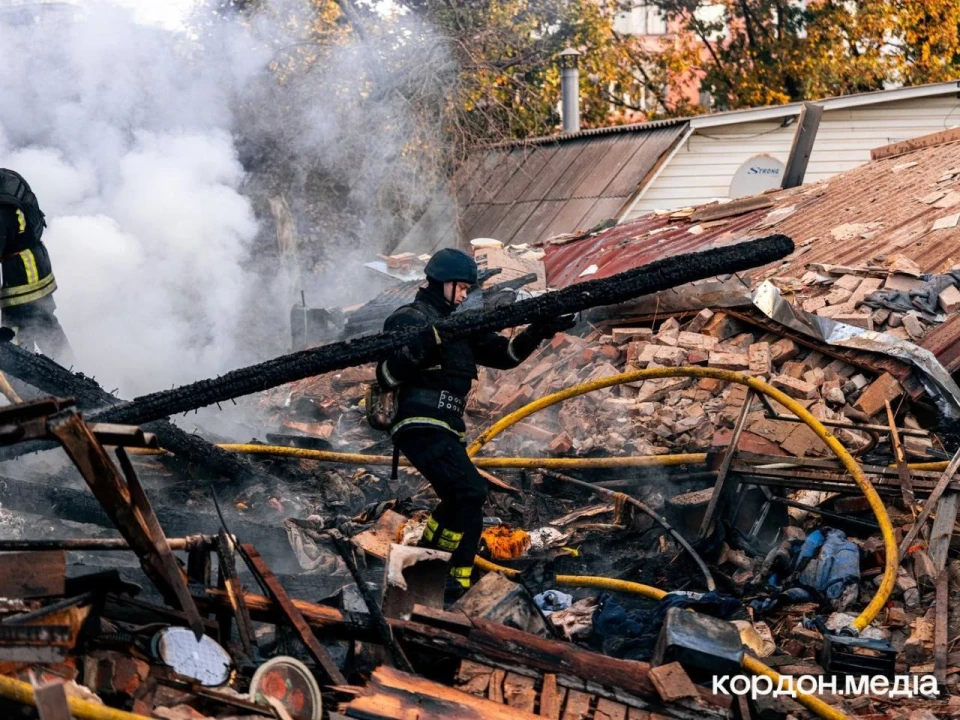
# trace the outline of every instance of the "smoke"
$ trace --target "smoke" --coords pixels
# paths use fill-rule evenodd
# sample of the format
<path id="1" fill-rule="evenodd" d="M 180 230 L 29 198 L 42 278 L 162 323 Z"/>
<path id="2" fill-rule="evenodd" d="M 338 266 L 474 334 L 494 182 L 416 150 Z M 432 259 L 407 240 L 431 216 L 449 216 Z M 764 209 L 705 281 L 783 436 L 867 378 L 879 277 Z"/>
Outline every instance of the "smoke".
<path id="1" fill-rule="evenodd" d="M 297 45 L 289 14 L 307 3 L 285 1 L 250 21 L 206 18 L 188 34 L 135 23 L 128 10 L 105 2 L 69 14 L 48 14 L 38 23 L 0 26 L 6 68 L 0 79 L 0 166 L 17 169 L 31 184 L 49 221 L 44 236 L 58 281 L 57 313 L 74 347 L 79 369 L 127 397 L 211 375 L 288 350 L 288 312 L 295 296 L 278 260 L 276 230 L 267 199 L 281 194 L 294 212 L 302 259 L 298 287 L 327 304 L 340 305 L 361 295 L 365 284 L 346 270 L 358 261 L 373 259 L 400 238 L 439 180 L 443 168 L 427 159 L 438 141 L 439 124 L 425 123 L 423 108 L 441 107 L 444 90 L 435 69 L 424 70 L 424 57 L 445 51 L 424 29 L 405 26 L 400 44 L 395 31 L 337 43 L 319 63 L 295 65 L 301 59 L 283 49 Z M 290 64 L 289 77 L 278 83 L 277 61 Z M 411 88 L 420 93 L 411 105 Z"/>

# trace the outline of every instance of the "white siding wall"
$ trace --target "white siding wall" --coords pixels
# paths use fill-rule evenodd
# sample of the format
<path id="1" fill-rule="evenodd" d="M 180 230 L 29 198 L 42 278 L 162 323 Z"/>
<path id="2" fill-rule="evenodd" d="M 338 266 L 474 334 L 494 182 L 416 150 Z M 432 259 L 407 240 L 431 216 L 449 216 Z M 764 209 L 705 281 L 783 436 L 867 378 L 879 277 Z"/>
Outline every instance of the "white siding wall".
<path id="1" fill-rule="evenodd" d="M 733 175 L 742 163 L 755 155 L 768 154 L 786 163 L 797 123 L 780 129 L 780 121 L 766 121 L 695 130 L 634 207 L 629 218 L 657 210 L 665 210 L 696 205 L 727 197 Z M 824 113 L 805 177 L 807 183 L 825 179 L 868 162 L 871 149 L 891 143 L 945 130 L 960 123 L 960 101 L 951 95 L 879 104 L 847 110 L 832 110 Z"/>

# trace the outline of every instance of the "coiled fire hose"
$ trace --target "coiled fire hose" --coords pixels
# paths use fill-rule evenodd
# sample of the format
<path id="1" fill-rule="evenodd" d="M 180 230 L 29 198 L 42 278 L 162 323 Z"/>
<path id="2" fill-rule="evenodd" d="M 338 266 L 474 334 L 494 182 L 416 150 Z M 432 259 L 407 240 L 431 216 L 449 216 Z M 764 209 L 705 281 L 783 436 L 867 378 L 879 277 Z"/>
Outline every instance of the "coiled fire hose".
<path id="1" fill-rule="evenodd" d="M 576 396 L 621 384 L 646 380 L 680 377 L 715 379 L 744 385 L 775 400 L 803 421 L 830 449 L 849 473 L 866 498 L 880 526 L 886 556 L 882 581 L 872 600 L 851 624 L 851 629 L 857 634 L 869 625 L 889 599 L 896 581 L 898 561 L 898 551 L 890 519 L 880 498 L 853 457 L 829 431 L 798 402 L 758 378 L 731 371 L 699 367 L 657 368 L 633 371 L 571 387 L 539 399 L 503 417 L 482 433 L 467 449 L 472 458 L 491 440 L 509 427 L 542 409 Z M 602 588 L 634 593 L 657 600 L 662 599 L 667 593 L 657 588 L 627 581 L 593 577 L 560 575 L 555 578 L 558 584 L 576 587 Z M 811 695 L 797 692 L 797 701 L 825 720 L 843 720 L 846 715 Z M 779 685 L 781 675 L 745 652 L 741 665 L 750 672 L 766 676 Z M 502 572 L 509 577 L 517 577 L 518 571 L 500 567 L 478 557 L 476 564 L 480 569 Z"/>

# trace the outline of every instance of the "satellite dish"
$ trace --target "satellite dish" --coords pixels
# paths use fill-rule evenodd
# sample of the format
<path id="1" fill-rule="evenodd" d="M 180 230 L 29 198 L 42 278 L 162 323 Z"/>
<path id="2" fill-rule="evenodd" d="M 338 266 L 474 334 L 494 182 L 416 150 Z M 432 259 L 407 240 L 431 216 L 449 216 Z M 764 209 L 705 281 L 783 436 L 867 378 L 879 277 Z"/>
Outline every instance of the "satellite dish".
<path id="1" fill-rule="evenodd" d="M 759 194 L 771 189 L 780 188 L 783 179 L 785 167 L 784 163 L 769 154 L 760 154 L 749 159 L 741 165 L 735 173 L 730 186 L 729 197 L 732 199 Z"/>

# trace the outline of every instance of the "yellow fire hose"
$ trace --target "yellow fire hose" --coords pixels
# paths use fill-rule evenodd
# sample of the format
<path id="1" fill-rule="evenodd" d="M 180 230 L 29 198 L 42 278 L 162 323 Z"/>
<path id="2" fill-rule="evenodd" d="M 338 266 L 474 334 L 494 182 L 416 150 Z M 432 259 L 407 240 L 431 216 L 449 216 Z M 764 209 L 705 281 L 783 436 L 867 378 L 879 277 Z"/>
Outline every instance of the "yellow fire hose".
<path id="1" fill-rule="evenodd" d="M 481 434 L 467 449 L 472 458 L 491 440 L 509 427 L 538 411 L 567 399 L 597 390 L 629 382 L 677 377 L 708 378 L 742 384 L 775 400 L 803 421 L 833 452 L 864 494 L 879 524 L 886 554 L 883 579 L 873 599 L 851 624 L 858 633 L 869 625 L 889 599 L 896 581 L 898 552 L 890 519 L 880 498 L 853 457 L 824 425 L 796 401 L 758 378 L 731 371 L 697 367 L 641 369 L 572 387 L 546 396 L 502 418 Z M 560 575 L 555 578 L 558 584 L 583 587 L 600 587 L 634 593 L 658 600 L 665 595 L 665 591 L 636 583 L 602 578 Z M 845 720 L 846 715 L 813 696 L 797 692 L 797 701 L 826 720 Z M 767 677 L 779 685 L 781 676 L 745 652 L 742 665 L 747 670 Z M 505 571 L 515 577 L 517 573 L 477 558 L 477 565 L 480 569 Z"/>
<path id="2" fill-rule="evenodd" d="M 686 454 L 582 458 L 530 457 L 496 457 L 475 459 L 474 464 L 481 468 L 585 469 L 691 465 L 704 464 L 707 459 L 706 453 L 690 453 Z M 281 456 L 344 464 L 379 466 L 392 466 L 392 456 L 330 451 L 262 444 L 218 444 L 218 448 L 243 454 Z M 167 451 L 152 449 L 128 448 L 128 453 L 142 455 L 159 455 Z M 410 462 L 401 456 L 399 466 L 410 467 Z"/>
<path id="3" fill-rule="evenodd" d="M 86 700 L 68 697 L 67 702 L 71 716 L 79 720 L 151 720 L 147 716 L 115 709 Z M 28 683 L 11 677 L 0 675 L 0 695 L 16 702 L 36 707 L 36 701 L 33 687 Z"/>

